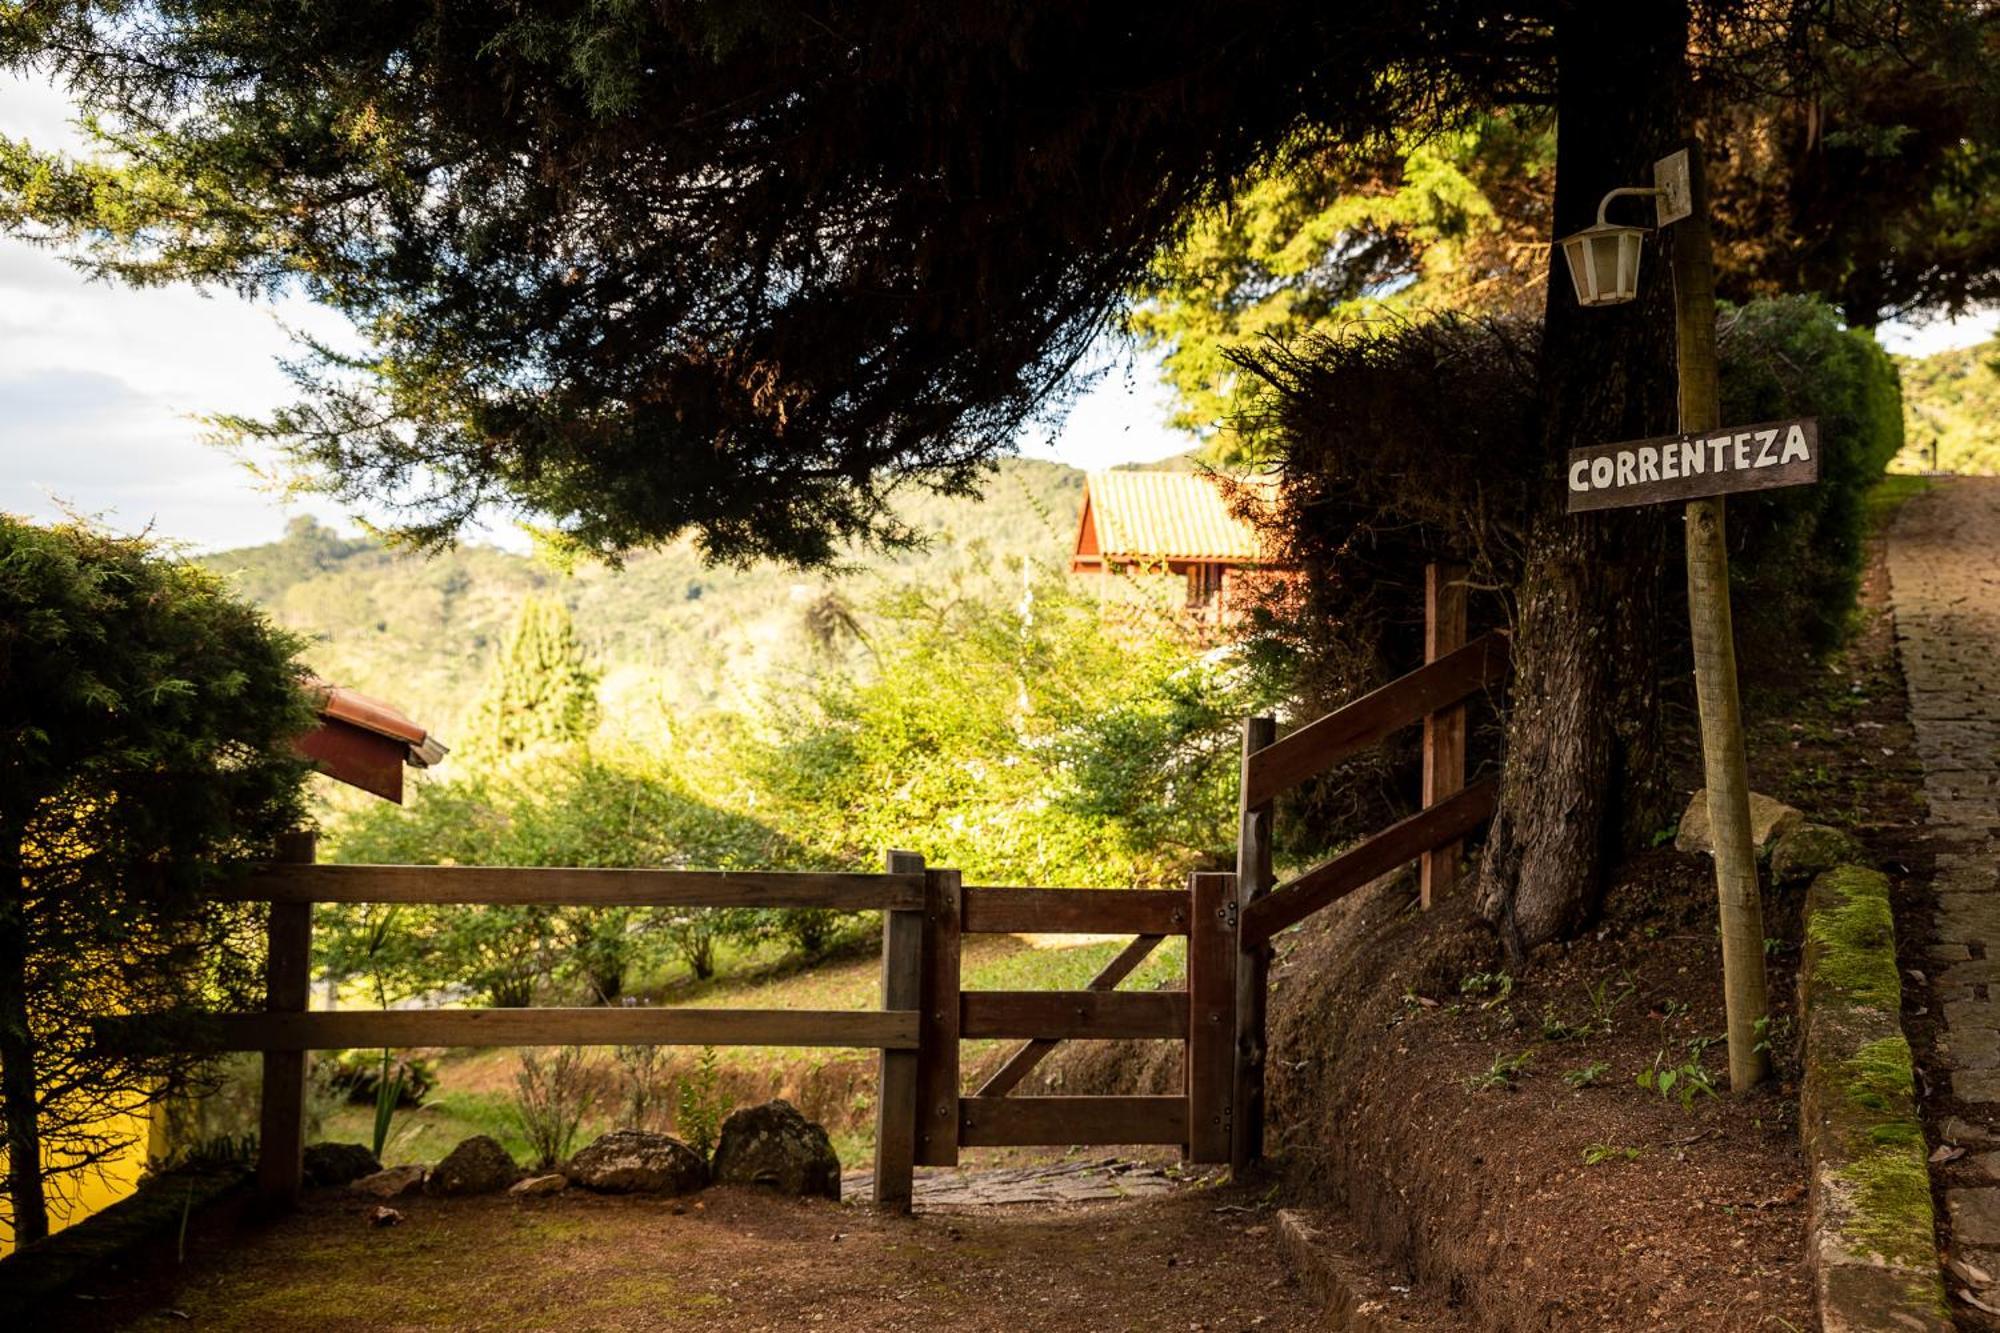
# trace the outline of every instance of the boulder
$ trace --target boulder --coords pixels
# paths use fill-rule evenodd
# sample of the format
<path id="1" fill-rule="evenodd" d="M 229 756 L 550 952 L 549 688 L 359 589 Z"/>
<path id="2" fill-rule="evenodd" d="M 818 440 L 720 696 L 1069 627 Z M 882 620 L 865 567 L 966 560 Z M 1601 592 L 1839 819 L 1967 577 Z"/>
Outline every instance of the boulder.
<path id="1" fill-rule="evenodd" d="M 496 1192 L 508 1188 L 523 1174 L 508 1152 L 492 1137 L 481 1135 L 463 1140 L 430 1172 L 425 1184 L 425 1192 L 435 1196 L 452 1197 Z"/>
<path id="2" fill-rule="evenodd" d="M 1770 797 L 1752 792 L 1749 797 L 1752 845 L 1760 854 L 1777 839 L 1805 824 L 1805 817 L 1800 811 Z M 1706 789 L 1696 790 L 1681 820 L 1675 842 L 1676 849 L 1684 853 L 1713 852 Z"/>
<path id="3" fill-rule="evenodd" d="M 806 1119 L 787 1100 L 780 1099 L 732 1112 L 721 1129 L 712 1172 L 717 1183 L 756 1185 L 799 1196 L 816 1195 L 838 1201 L 841 1194 L 841 1164 L 824 1128 Z"/>
<path id="4" fill-rule="evenodd" d="M 303 1178 L 308 1186 L 322 1188 L 342 1186 L 382 1171 L 382 1164 L 367 1147 L 355 1143 L 321 1142 L 306 1146 L 303 1153 Z"/>
<path id="5" fill-rule="evenodd" d="M 708 1182 L 708 1168 L 701 1156 L 681 1141 L 664 1134 L 631 1128 L 608 1132 L 573 1156 L 564 1173 L 572 1183 L 595 1191 L 611 1193 L 650 1193 L 677 1195 L 698 1191 Z"/>
<path id="6" fill-rule="evenodd" d="M 568 1179 L 558 1171 L 526 1177 L 512 1185 L 508 1192 L 512 1195 L 527 1197 L 545 1196 L 561 1192 L 568 1187 Z"/>
<path id="7" fill-rule="evenodd" d="M 362 1177 L 350 1183 L 348 1189 L 379 1199 L 390 1199 L 419 1192 L 423 1189 L 427 1171 L 422 1165 L 402 1165 Z"/>
<path id="8" fill-rule="evenodd" d="M 1804 824 L 1781 836 L 1772 846 L 1770 858 L 1771 879 L 1774 886 L 1790 886 L 1809 882 L 1822 873 L 1839 865 L 1863 862 L 1866 858 L 1855 840 L 1840 830 L 1817 824 Z"/>

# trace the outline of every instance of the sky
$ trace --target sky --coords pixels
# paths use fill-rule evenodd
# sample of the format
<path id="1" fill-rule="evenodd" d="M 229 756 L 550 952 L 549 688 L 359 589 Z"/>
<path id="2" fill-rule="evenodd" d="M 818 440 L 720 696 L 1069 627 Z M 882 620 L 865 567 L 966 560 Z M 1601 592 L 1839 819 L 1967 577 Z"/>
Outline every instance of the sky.
<path id="1" fill-rule="evenodd" d="M 272 489 L 269 456 L 240 457 L 206 442 L 199 415 L 222 412 L 256 415 L 288 401 L 291 387 L 278 366 L 292 346 L 289 328 L 336 340 L 343 329 L 336 316 L 296 299 L 273 305 L 183 288 L 134 289 L 87 281 L 57 256 L 13 238 L 0 237 L 0 511 L 46 521 L 69 511 L 91 516 L 120 531 L 146 530 L 201 551 L 274 540 L 291 517 L 307 513 L 346 531 L 352 518 L 323 497 L 289 498 Z M 1170 401 L 1155 360 L 1106 341 L 1086 364 L 1090 382 L 1059 423 L 1030 428 L 1019 441 L 1020 452 L 1089 469 L 1162 458 L 1190 448 L 1190 438 L 1165 426 Z M 48 85 L 0 76 L 0 133 L 42 144 L 76 144 L 65 96 Z M 1984 339 L 2000 328 L 2000 311 L 1957 322 L 1880 330 L 1889 350 L 1919 355 Z M 526 540 L 503 522 L 476 536 L 518 547 Z"/>

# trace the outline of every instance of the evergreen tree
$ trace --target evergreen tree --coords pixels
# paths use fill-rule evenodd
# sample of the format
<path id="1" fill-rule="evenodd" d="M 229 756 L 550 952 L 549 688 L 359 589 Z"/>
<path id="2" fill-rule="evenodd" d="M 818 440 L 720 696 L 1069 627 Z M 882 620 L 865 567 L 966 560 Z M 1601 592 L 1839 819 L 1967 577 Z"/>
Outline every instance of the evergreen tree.
<path id="1" fill-rule="evenodd" d="M 712 556 L 829 562 L 849 537 L 908 540 L 885 501 L 903 483 L 966 491 L 1046 403 L 1160 252 L 1245 179 L 1320 143 L 1355 148 L 1448 129 L 1484 112 L 1553 108 L 1558 142 L 1546 241 L 1589 225 L 1606 190 L 1649 180 L 1652 162 L 1734 107 L 1776 126 L 1767 160 L 1807 162 L 1776 222 L 1721 220 L 1740 235 L 1807 239 L 1814 272 L 1867 280 L 1846 305 L 1851 319 L 1990 295 L 2000 246 L 1991 200 L 1997 30 L 1980 0 L 1632 0 L 1388 0 L 1366 5 L 1164 0 L 1136 21 L 1128 6 L 1031 0 L 1003 5 L 767 0 L 648 5 L 456 3 L 292 8 L 281 21 L 252 0 L 134 7 L 69 0 L 16 9 L 0 33 L 0 61 L 54 74 L 83 101 L 101 153 L 86 160 L 0 143 L 0 225 L 63 246 L 103 276 L 305 292 L 351 317 L 368 344 L 360 355 L 310 348 L 297 405 L 237 430 L 285 448 L 323 490 L 399 505 L 413 539 L 442 542 L 494 497 L 545 515 L 573 543 L 614 551 L 692 529 Z M 1656 653 L 1668 527 L 1655 510 L 1566 517 L 1557 466 L 1572 445 L 1671 432 L 1678 417 L 1669 300 L 1657 279 L 1629 306 L 1581 312 L 1556 258 L 1545 276 L 1535 434 L 1547 475 L 1528 515 L 1506 785 L 1487 864 L 1487 902 L 1513 941 L 1532 946 L 1590 918 L 1608 861 L 1657 827 L 1663 795 Z M 1858 113 L 1893 85 L 1886 117 Z"/>
<path id="2" fill-rule="evenodd" d="M 130 1150 L 130 1114 L 179 1090 L 197 1067 L 196 1058 L 163 1052 L 125 1056 L 94 1041 L 90 1020 L 122 1013 L 189 1008 L 254 1008 L 260 997 L 256 919 L 248 905 L 215 903 L 203 889 L 275 851 L 279 835 L 299 825 L 306 765 L 290 743 L 313 723 L 293 640 L 228 593 L 220 579 L 135 539 L 116 538 L 78 524 L 43 529 L 0 514 L 0 1118 L 5 1121 L 6 1197 L 15 1240 L 23 1245 L 48 1233 L 50 1190 Z"/>
<path id="3" fill-rule="evenodd" d="M 568 609 L 558 600 L 531 594 L 522 602 L 507 644 L 494 666 L 476 711 L 467 748 L 473 756 L 505 760 L 547 746 L 573 744 L 587 739 L 598 722 L 597 675 L 589 666 Z"/>

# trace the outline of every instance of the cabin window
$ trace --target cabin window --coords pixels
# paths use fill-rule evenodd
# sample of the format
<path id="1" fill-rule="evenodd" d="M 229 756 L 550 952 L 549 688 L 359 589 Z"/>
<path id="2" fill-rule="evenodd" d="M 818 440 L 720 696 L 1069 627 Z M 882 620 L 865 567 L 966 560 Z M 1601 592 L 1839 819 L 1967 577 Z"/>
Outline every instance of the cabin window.
<path id="1" fill-rule="evenodd" d="M 1213 607 L 1217 603 L 1222 587 L 1223 570 L 1219 564 L 1200 563 L 1190 566 L 1188 574 L 1188 604 L 1190 608 L 1205 609 Z"/>

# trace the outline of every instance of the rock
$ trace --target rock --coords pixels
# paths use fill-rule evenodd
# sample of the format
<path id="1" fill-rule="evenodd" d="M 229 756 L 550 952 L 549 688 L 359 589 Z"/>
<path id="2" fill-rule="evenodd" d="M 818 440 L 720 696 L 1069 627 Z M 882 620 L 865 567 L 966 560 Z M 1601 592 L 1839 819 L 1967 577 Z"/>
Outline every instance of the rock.
<path id="1" fill-rule="evenodd" d="M 1804 825 L 1805 817 L 1801 812 L 1770 797 L 1753 792 L 1749 796 L 1751 828 L 1753 847 L 1760 853 L 1776 839 Z M 1680 822 L 1675 845 L 1680 852 L 1713 852 L 1706 788 L 1695 791 Z"/>
<path id="2" fill-rule="evenodd" d="M 426 1193 L 437 1196 L 451 1197 L 495 1192 L 509 1188 L 523 1173 L 503 1147 L 490 1136 L 481 1135 L 463 1140 L 430 1173 L 425 1184 Z"/>
<path id="3" fill-rule="evenodd" d="M 1772 846 L 1770 858 L 1771 879 L 1774 886 L 1786 887 L 1809 882 L 1820 874 L 1842 864 L 1862 862 L 1866 859 L 1855 840 L 1840 830 L 1819 824 L 1804 823 L 1779 836 Z"/>
<path id="4" fill-rule="evenodd" d="M 405 1165 L 386 1169 L 350 1182 L 349 1189 L 380 1199 L 390 1199 L 422 1191 L 427 1169 L 420 1165 Z"/>
<path id="5" fill-rule="evenodd" d="M 543 1196 L 559 1193 L 567 1188 L 569 1182 L 565 1176 L 557 1171 L 549 1173 L 529 1176 L 515 1183 L 509 1190 L 510 1194 L 524 1197 Z"/>
<path id="6" fill-rule="evenodd" d="M 779 1099 L 733 1112 L 722 1126 L 713 1163 L 716 1182 L 770 1187 L 791 1195 L 817 1195 L 838 1201 L 841 1194 L 841 1165 L 824 1128 L 805 1119 L 787 1100 Z"/>
<path id="7" fill-rule="evenodd" d="M 701 1189 L 708 1181 L 708 1169 L 701 1157 L 685 1144 L 665 1134 L 625 1128 L 607 1133 L 574 1155 L 564 1173 L 572 1183 L 600 1192 L 682 1195 Z"/>
<path id="8" fill-rule="evenodd" d="M 366 1146 L 352 1143 L 322 1142 L 306 1146 L 303 1153 L 303 1176 L 307 1186 L 321 1188 L 342 1186 L 382 1171 L 382 1164 Z"/>

